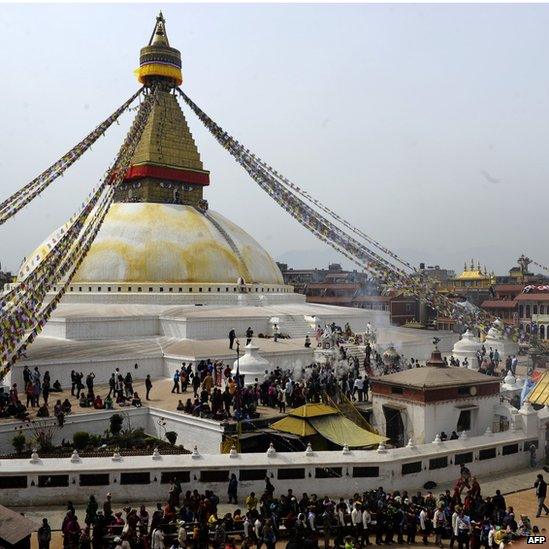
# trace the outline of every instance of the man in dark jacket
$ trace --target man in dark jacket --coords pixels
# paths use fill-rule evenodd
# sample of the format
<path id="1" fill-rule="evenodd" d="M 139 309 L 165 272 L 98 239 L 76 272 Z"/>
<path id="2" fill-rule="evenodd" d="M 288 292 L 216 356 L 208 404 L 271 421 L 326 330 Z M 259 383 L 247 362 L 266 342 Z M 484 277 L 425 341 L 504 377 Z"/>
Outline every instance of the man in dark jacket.
<path id="1" fill-rule="evenodd" d="M 537 479 L 534 484 L 538 505 L 537 513 L 536 518 L 540 517 L 543 508 L 546 514 L 549 514 L 549 508 L 545 504 L 545 500 L 547 493 L 547 483 L 545 482 L 542 474 L 538 474 Z"/>

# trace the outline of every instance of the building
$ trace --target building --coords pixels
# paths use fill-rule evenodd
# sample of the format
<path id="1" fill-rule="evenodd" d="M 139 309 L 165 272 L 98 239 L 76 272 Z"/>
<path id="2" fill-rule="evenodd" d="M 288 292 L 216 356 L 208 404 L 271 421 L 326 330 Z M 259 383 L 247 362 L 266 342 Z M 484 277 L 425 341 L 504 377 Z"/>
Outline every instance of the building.
<path id="1" fill-rule="evenodd" d="M 495 417 L 495 411 L 500 402 L 499 390 L 500 380 L 469 369 L 438 366 L 428 366 L 403 371 L 376 378 L 371 383 L 373 410 L 380 432 L 389 438 L 395 445 L 402 446 L 410 439 L 417 443 L 432 442 L 443 430 L 449 437 L 452 431 L 461 432 L 465 431 L 472 436 L 482 435 L 487 429 L 493 430 L 494 422 L 500 423 Z M 437 349 L 432 355 L 441 364 L 440 353 Z"/>
<path id="2" fill-rule="evenodd" d="M 13 276 L 11 272 L 3 271 L 0 263 L 0 290 L 2 290 L 6 284 L 8 284 L 12 282 L 13 278 Z"/>
<path id="3" fill-rule="evenodd" d="M 462 300 L 466 300 L 471 303 L 478 306 L 493 295 L 493 287 L 496 282 L 494 274 L 487 272 L 486 267 L 482 268 L 478 262 L 476 267 L 472 259 L 469 266 L 465 263 L 463 272 L 458 275 L 448 279 L 445 283 L 439 284 L 439 292 L 449 295 L 454 295 Z"/>

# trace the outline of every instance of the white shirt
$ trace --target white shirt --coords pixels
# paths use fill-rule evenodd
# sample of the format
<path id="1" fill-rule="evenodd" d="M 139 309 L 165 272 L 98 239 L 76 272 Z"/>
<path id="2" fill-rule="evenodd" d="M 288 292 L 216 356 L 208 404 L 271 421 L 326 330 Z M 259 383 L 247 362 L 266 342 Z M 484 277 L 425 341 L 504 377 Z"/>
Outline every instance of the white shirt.
<path id="1" fill-rule="evenodd" d="M 257 518 L 254 524 L 254 531 L 257 538 L 258 539 L 260 539 L 261 529 L 261 525 L 262 527 L 261 521 L 258 519 Z"/>
<path id="2" fill-rule="evenodd" d="M 360 511 L 354 506 L 352 511 L 351 514 L 351 518 L 352 524 L 356 526 L 356 525 L 360 524 L 362 519 Z"/>
<path id="3" fill-rule="evenodd" d="M 152 535 L 151 544 L 151 548 L 154 549 L 164 549 L 164 536 L 162 532 L 159 528 L 155 528 Z"/>
<path id="4" fill-rule="evenodd" d="M 307 519 L 309 526 L 311 529 L 311 530 L 315 531 L 315 514 L 312 512 L 311 511 L 308 515 Z"/>
<path id="5" fill-rule="evenodd" d="M 358 390 L 363 390 L 364 383 L 362 379 L 358 378 L 354 380 L 354 388 L 356 388 Z"/>
<path id="6" fill-rule="evenodd" d="M 425 530 L 426 528 L 426 520 L 428 515 L 426 511 L 423 509 L 420 513 L 419 515 L 420 525 L 421 530 Z"/>
<path id="7" fill-rule="evenodd" d="M 371 515 L 368 510 L 364 510 L 362 514 L 362 519 L 363 527 L 365 530 L 369 528 L 369 525 L 371 521 Z"/>

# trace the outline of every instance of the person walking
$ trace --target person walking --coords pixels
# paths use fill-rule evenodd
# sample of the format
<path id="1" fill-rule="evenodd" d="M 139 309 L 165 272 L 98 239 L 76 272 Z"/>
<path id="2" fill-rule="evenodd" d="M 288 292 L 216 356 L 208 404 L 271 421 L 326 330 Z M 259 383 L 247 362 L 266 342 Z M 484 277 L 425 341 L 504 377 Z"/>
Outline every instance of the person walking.
<path id="1" fill-rule="evenodd" d="M 150 374 L 147 374 L 145 381 L 146 395 L 146 399 L 147 401 L 151 399 L 149 397 L 150 393 L 150 392 L 153 386 L 150 376 Z"/>
<path id="2" fill-rule="evenodd" d="M 229 340 L 229 349 L 233 350 L 233 348 L 234 342 L 236 338 L 236 334 L 234 329 L 231 329 L 229 332 L 228 336 Z"/>
<path id="3" fill-rule="evenodd" d="M 180 374 L 179 370 L 176 370 L 173 376 L 173 387 L 171 393 L 177 392 L 175 393 L 179 394 L 180 392 L 180 383 L 179 385 Z"/>
<path id="4" fill-rule="evenodd" d="M 110 379 L 109 377 L 109 391 L 107 397 L 107 398 L 110 397 L 115 394 L 116 381 L 114 372 L 113 374 L 112 372 Z"/>
<path id="5" fill-rule="evenodd" d="M 248 327 L 246 331 L 246 336 L 247 340 L 246 341 L 246 345 L 250 344 L 252 340 L 253 334 L 254 333 L 252 328 L 250 327 Z"/>
<path id="6" fill-rule="evenodd" d="M 49 549 L 51 540 L 51 528 L 48 522 L 47 518 L 43 518 L 42 522 L 42 526 L 38 529 L 37 534 L 38 545 L 39 549 Z"/>
<path id="7" fill-rule="evenodd" d="M 546 514 L 549 514 L 549 508 L 545 504 L 545 500 L 547 493 L 547 484 L 544 479 L 542 474 L 538 474 L 534 485 L 538 506 L 536 518 L 540 517 L 542 510 L 544 510 Z"/>
<path id="8" fill-rule="evenodd" d="M 237 499 L 238 481 L 236 475 L 232 473 L 229 481 L 228 488 L 228 502 L 229 504 L 234 502 L 235 506 L 237 503 Z"/>

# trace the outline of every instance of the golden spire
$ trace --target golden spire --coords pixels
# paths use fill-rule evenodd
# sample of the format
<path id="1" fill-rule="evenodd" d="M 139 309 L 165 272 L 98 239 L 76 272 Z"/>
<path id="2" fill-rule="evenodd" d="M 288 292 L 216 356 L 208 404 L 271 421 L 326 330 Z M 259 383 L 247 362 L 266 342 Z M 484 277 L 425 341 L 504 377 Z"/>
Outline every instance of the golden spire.
<path id="1" fill-rule="evenodd" d="M 165 27 L 165 20 L 163 15 L 161 11 L 160 12 L 156 19 L 156 23 L 148 45 L 166 46 L 168 47 L 170 46 Z"/>

